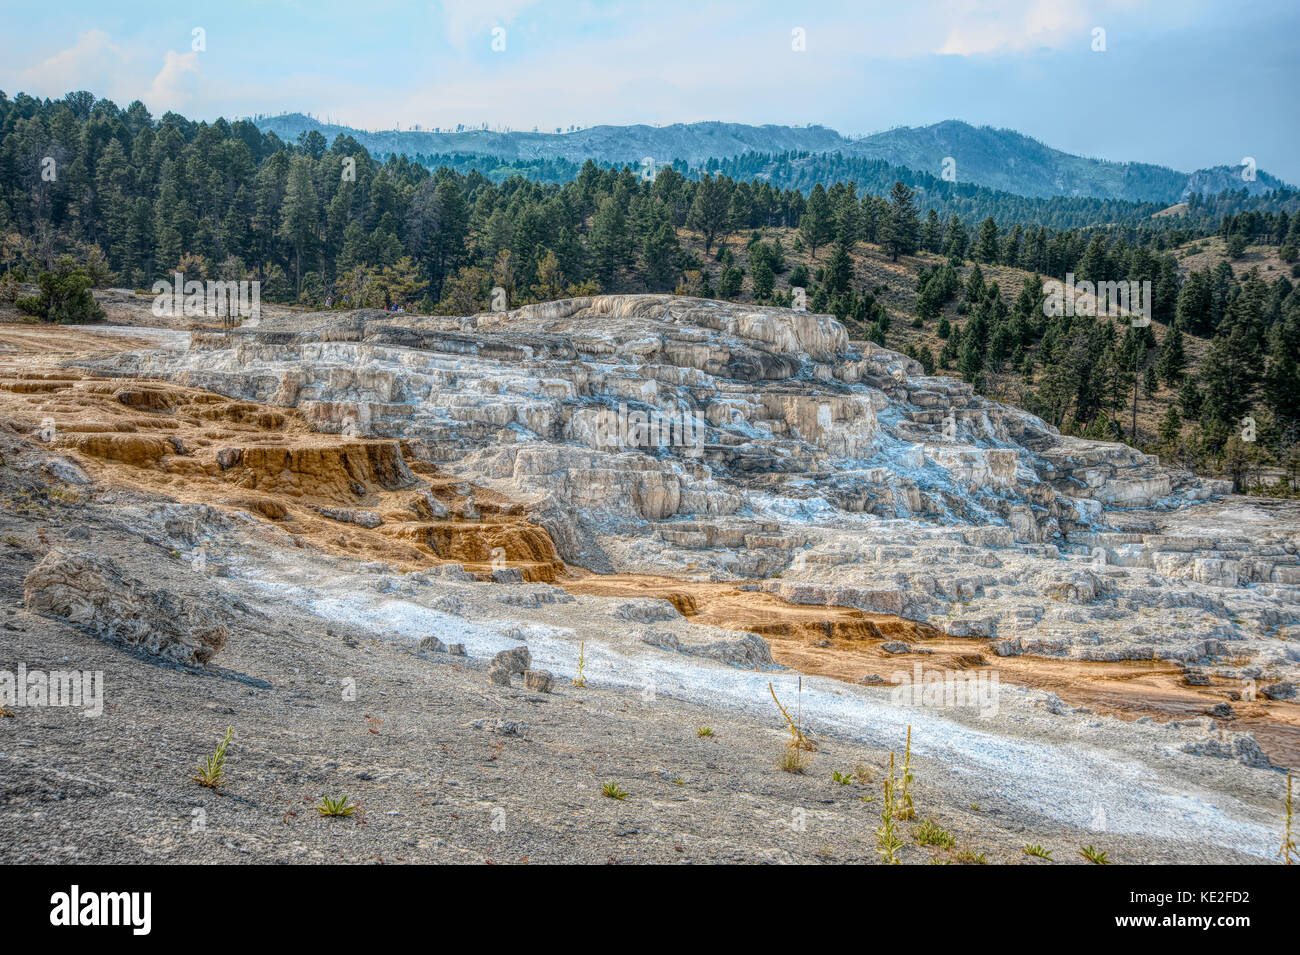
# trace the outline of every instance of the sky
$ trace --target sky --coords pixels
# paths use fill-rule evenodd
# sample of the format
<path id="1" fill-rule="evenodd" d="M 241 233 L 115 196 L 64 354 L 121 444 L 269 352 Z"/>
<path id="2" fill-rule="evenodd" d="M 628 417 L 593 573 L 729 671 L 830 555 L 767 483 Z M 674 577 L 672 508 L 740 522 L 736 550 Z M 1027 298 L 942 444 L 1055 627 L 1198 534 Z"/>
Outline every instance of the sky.
<path id="1" fill-rule="evenodd" d="M 545 130 L 576 125 L 721 121 L 826 126 L 850 135 L 952 119 L 1015 129 L 1068 152 L 1107 159 L 1152 162 L 1187 171 L 1254 158 L 1259 168 L 1300 184 L 1300 4 L 1293 0 L 869 0 L 596 2 L 592 0 L 443 0 L 431 3 L 395 3 L 384 0 L 147 3 L 7 0 L 0 43 L 0 91 L 54 97 L 82 88 L 125 105 L 138 97 L 157 115 L 171 109 L 197 120 L 299 111 L 364 129 L 479 126 Z"/>

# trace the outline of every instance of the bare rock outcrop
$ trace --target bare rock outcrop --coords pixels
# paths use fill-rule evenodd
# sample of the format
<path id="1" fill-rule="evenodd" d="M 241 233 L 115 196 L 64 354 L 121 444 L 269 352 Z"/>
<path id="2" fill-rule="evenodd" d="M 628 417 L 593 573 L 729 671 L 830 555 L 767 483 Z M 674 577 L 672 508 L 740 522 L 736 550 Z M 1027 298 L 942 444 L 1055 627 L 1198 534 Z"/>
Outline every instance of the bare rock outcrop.
<path id="1" fill-rule="evenodd" d="M 63 618 L 99 636 L 186 665 L 206 665 L 225 644 L 230 634 L 225 626 L 213 623 L 209 614 L 193 611 L 173 592 L 146 588 L 142 582 L 126 575 L 112 558 L 54 549 L 28 575 L 24 583 L 24 599 L 28 611 Z"/>

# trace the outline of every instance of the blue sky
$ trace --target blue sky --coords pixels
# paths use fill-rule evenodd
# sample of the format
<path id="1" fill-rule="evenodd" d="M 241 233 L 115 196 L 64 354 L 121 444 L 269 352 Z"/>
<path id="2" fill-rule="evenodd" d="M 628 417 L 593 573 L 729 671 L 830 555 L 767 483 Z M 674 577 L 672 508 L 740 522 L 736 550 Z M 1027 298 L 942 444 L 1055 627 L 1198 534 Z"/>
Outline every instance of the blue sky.
<path id="1" fill-rule="evenodd" d="M 435 3 L 335 2 L 112 3 L 9 1 L 0 42 L 0 90 L 50 96 L 84 88 L 124 104 L 140 98 L 157 114 L 171 108 L 198 119 L 300 110 L 367 129 L 490 124 L 515 128 L 711 120 L 802 125 L 817 122 L 851 134 L 954 118 L 1017 129 L 1062 150 L 1110 159 L 1155 162 L 1186 170 L 1254 157 L 1261 168 L 1300 184 L 1300 5 L 1293 0 L 1057 0 L 750 3 L 671 0 L 643 3 L 578 0 L 444 0 Z M 806 50 L 792 50 L 793 30 L 804 30 Z M 504 51 L 492 50 L 494 27 L 504 30 Z M 1105 51 L 1094 51 L 1096 29 L 1105 30 Z M 201 29 L 205 50 L 194 50 L 194 29 Z"/>

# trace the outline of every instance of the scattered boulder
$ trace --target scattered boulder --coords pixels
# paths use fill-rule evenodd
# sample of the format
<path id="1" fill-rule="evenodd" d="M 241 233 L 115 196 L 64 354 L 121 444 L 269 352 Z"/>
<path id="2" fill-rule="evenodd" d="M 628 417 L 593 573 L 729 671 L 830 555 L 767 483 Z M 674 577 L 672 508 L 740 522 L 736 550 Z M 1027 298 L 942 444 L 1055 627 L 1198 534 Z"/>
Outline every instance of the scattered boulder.
<path id="1" fill-rule="evenodd" d="M 694 655 L 710 658 L 729 665 L 749 669 L 767 669 L 775 666 L 767 642 L 756 634 L 746 633 L 738 639 L 711 641 L 705 644 L 689 648 L 683 647 L 685 651 Z"/>
<path id="2" fill-rule="evenodd" d="M 526 688 L 537 692 L 552 693 L 553 676 L 550 671 L 544 670 L 524 669 L 523 674 L 523 680 Z"/>
<path id="3" fill-rule="evenodd" d="M 681 616 L 677 609 L 668 600 L 650 599 L 646 599 L 627 602 L 621 605 L 615 611 L 615 615 L 621 619 L 638 623 L 646 624 L 676 619 Z"/>
<path id="4" fill-rule="evenodd" d="M 1064 715 L 1071 710 L 1055 693 L 1048 693 L 1042 701 L 1043 708 L 1054 715 Z"/>
<path id="5" fill-rule="evenodd" d="M 448 652 L 448 647 L 436 636 L 429 635 L 424 637 L 419 641 L 418 648 L 419 652 L 431 652 L 444 653 Z"/>
<path id="6" fill-rule="evenodd" d="M 531 654 L 526 646 L 520 646 L 501 651 L 492 658 L 491 666 L 505 669 L 508 674 L 522 673 L 531 666 Z"/>
<path id="7" fill-rule="evenodd" d="M 492 660 L 492 665 L 503 667 L 513 674 L 522 672 L 531 666 L 531 654 L 526 647 L 522 646 L 499 652 Z"/>
<path id="8" fill-rule="evenodd" d="M 1206 711 L 1208 715 L 1218 718 L 1232 718 L 1235 714 L 1231 705 L 1226 702 L 1222 702 L 1209 707 Z"/>
<path id="9" fill-rule="evenodd" d="M 1291 700 L 1296 698 L 1296 687 L 1294 683 L 1286 681 L 1281 681 L 1266 685 L 1260 688 L 1260 694 L 1271 700 Z"/>
<path id="10" fill-rule="evenodd" d="M 84 627 L 100 638 L 117 641 L 155 655 L 187 665 L 206 665 L 224 646 L 230 633 L 225 626 L 212 623 L 213 613 L 184 604 L 178 596 L 165 590 L 147 589 L 141 581 L 130 578 L 112 558 L 85 553 L 70 552 L 55 548 L 28 575 L 24 583 L 24 600 L 28 611 L 61 618 Z"/>

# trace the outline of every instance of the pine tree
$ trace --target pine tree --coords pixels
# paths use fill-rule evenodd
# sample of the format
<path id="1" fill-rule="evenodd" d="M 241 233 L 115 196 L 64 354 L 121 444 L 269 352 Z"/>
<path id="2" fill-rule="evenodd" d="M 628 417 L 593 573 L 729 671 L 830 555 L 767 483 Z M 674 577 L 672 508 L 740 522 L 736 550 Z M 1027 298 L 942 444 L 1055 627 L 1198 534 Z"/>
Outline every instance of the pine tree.
<path id="1" fill-rule="evenodd" d="M 957 216 L 953 215 L 949 221 L 945 235 L 943 252 L 952 260 L 955 265 L 960 265 L 964 260 L 968 246 L 968 235 L 965 228 Z"/>
<path id="2" fill-rule="evenodd" d="M 809 195 L 805 210 L 799 221 L 799 237 L 809 252 L 810 258 L 815 258 L 817 248 L 826 242 L 834 227 L 833 217 L 830 202 L 826 191 L 822 183 L 817 183 Z"/>
<path id="3" fill-rule="evenodd" d="M 916 253 L 918 247 L 920 228 L 919 220 L 913 202 L 913 191 L 901 182 L 895 182 L 890 194 L 890 206 L 884 234 L 884 247 L 895 262 L 900 255 Z"/>
<path id="4" fill-rule="evenodd" d="M 1236 430 L 1249 409 L 1259 377 L 1260 357 L 1251 347 L 1245 331 L 1235 327 L 1229 335 L 1220 334 L 1213 339 L 1199 372 L 1204 394 L 1203 412 L 1209 424 L 1227 432 Z"/>
<path id="5" fill-rule="evenodd" d="M 832 254 L 827 264 L 824 283 L 828 294 L 834 296 L 843 294 L 849 290 L 853 273 L 852 264 L 848 249 L 848 243 L 842 240 L 837 240 L 834 246 Z"/>
<path id="6" fill-rule="evenodd" d="M 990 216 L 982 224 L 973 254 L 974 258 L 979 262 L 994 264 L 998 263 L 999 253 L 999 232 L 995 222 Z"/>
<path id="7" fill-rule="evenodd" d="M 973 305 L 980 303 L 984 299 L 986 292 L 982 272 L 978 263 L 972 265 L 964 290 L 964 296 L 967 302 Z"/>
<path id="8" fill-rule="evenodd" d="M 280 216 L 280 223 L 277 236 L 292 246 L 294 255 L 295 298 L 302 292 L 303 254 L 312 252 L 319 230 L 319 202 L 312 179 L 312 161 L 305 157 L 296 157 L 290 169 Z"/>
<path id="9" fill-rule="evenodd" d="M 751 271 L 753 286 L 753 293 L 756 299 L 765 300 L 771 297 L 774 286 L 774 275 L 768 256 L 758 256 L 757 261 L 751 260 Z"/>
<path id="10" fill-rule="evenodd" d="M 1170 404 L 1161 420 L 1158 431 L 1158 439 L 1161 445 L 1168 448 L 1175 446 L 1181 435 L 1182 421 L 1177 406 Z"/>
<path id="11" fill-rule="evenodd" d="M 1176 323 L 1170 326 L 1164 337 L 1156 365 L 1156 373 L 1167 386 L 1172 387 L 1180 382 L 1184 373 L 1185 357 L 1182 332 Z"/>
<path id="12" fill-rule="evenodd" d="M 702 233 L 705 240 L 705 254 L 708 255 L 715 239 L 729 231 L 731 207 L 728 180 L 705 175 L 696 185 L 694 199 L 687 220 L 688 225 Z"/>
<path id="13" fill-rule="evenodd" d="M 926 219 L 921 232 L 920 244 L 921 248 L 928 252 L 937 253 L 941 250 L 943 238 L 941 225 L 936 210 L 932 208 L 927 211 Z"/>

